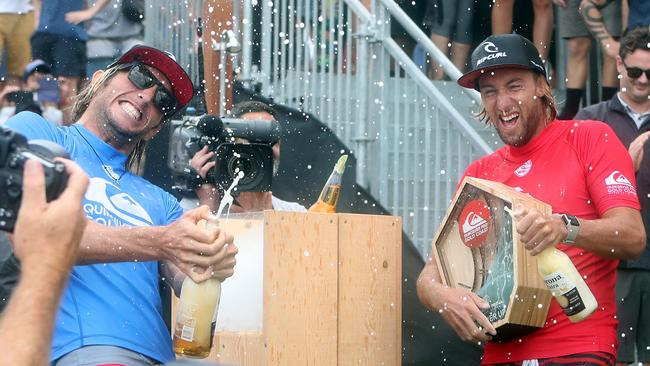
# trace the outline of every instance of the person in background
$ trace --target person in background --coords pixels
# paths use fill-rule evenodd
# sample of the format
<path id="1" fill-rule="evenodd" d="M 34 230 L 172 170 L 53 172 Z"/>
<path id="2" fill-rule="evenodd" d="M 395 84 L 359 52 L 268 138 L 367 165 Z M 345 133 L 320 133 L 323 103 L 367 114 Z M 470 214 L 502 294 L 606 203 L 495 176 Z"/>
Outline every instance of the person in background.
<path id="1" fill-rule="evenodd" d="M 518 35 L 493 35 L 478 45 L 472 55 L 472 69 L 458 80 L 460 86 L 479 90 L 483 107 L 480 118 L 494 127 L 505 146 L 471 164 L 463 175 L 504 183 L 550 205 L 554 214 L 548 215 L 520 205 L 513 207 L 513 217 L 520 240 L 530 255 L 536 255 L 549 246 L 554 246 L 568 255 L 596 298 L 599 306 L 590 316 L 578 323 L 571 322 L 556 300 L 552 299 L 544 327 L 511 341 L 501 343 L 489 342 L 497 332 L 482 311 L 489 309 L 489 303 L 467 289 L 444 287 L 435 260 L 429 258 L 417 282 L 418 297 L 427 308 L 440 313 L 461 338 L 468 342 L 486 344 L 482 365 L 557 365 L 578 363 L 589 365 L 614 365 L 616 355 L 616 320 L 615 277 L 618 260 L 636 258 L 643 252 L 646 242 L 635 186 L 625 178 L 635 175 L 629 155 L 610 127 L 599 121 L 556 121 L 555 102 L 539 52 L 532 42 Z"/>
<path id="2" fill-rule="evenodd" d="M 64 19 L 73 24 L 85 23 L 88 40 L 86 44 L 87 58 L 86 74 L 91 75 L 98 70 L 103 69 L 111 63 L 115 58 L 120 56 L 133 47 L 143 43 L 143 33 L 144 29 L 142 21 L 133 21 L 126 17 L 122 9 L 122 0 L 110 0 L 110 2 L 99 11 L 95 13 L 95 7 L 89 7 L 84 10 L 67 13 Z"/>
<path id="3" fill-rule="evenodd" d="M 592 41 L 588 25 L 584 21 L 579 11 L 580 0 L 553 0 L 559 10 L 559 29 L 561 38 L 568 39 L 567 58 L 567 70 L 571 70 L 567 74 L 566 85 L 567 89 L 565 102 L 558 118 L 564 120 L 572 119 L 579 109 L 582 101 L 589 68 L 589 53 Z M 618 91 L 618 84 L 615 59 L 608 53 L 607 48 L 601 48 L 602 62 L 602 73 L 600 78 L 601 96 L 600 100 L 608 100 Z M 621 0 L 615 0 L 601 10 L 606 28 L 614 38 L 620 37 L 622 28 L 621 21 Z"/>
<path id="4" fill-rule="evenodd" d="M 615 0 L 582 0 L 580 4 L 580 11 L 583 19 L 593 37 L 600 43 L 601 47 L 610 57 L 615 58 L 619 55 L 619 41 L 609 32 L 604 20 L 604 16 L 601 11 Z M 640 27 L 646 27 L 650 26 L 650 2 L 642 0 L 622 0 L 623 11 L 622 12 L 622 20 L 623 28 L 627 31 Z"/>
<path id="5" fill-rule="evenodd" d="M 621 76 L 619 92 L 609 100 L 583 109 L 578 112 L 575 119 L 586 119 L 603 121 L 609 125 L 627 148 L 634 164 L 639 201 L 646 232 L 650 232 L 650 166 L 647 161 L 650 157 L 650 146 L 647 142 L 650 135 L 650 32 L 647 27 L 639 27 L 626 33 L 620 40 L 619 53 L 616 58 L 618 72 Z M 650 294 L 650 249 L 647 245 L 640 259 L 621 261 L 617 273 L 616 289 L 618 329 L 617 333 L 619 342 L 617 361 L 620 365 L 625 365 L 637 360 L 647 366 L 650 365 L 650 351 L 647 347 L 650 343 L 650 304 L 646 294 Z"/>
<path id="6" fill-rule="evenodd" d="M 306 208 L 298 203 L 285 201 L 273 196 L 272 192 L 241 192 L 236 198 L 229 212 L 254 212 L 269 209 L 285 211 L 307 212 Z M 246 120 L 256 120 L 275 121 L 277 114 L 275 110 L 262 102 L 248 101 L 234 105 L 230 114 L 231 118 L 240 118 Z M 195 189 L 200 204 L 206 205 L 213 211 L 217 211 L 221 198 L 221 192 L 214 184 L 205 182 Z M 191 160 L 190 164 L 198 173 L 204 180 L 211 169 L 217 169 L 214 159 L 214 152 L 208 151 L 207 146 L 197 152 Z M 280 161 L 280 140 L 272 146 L 274 160 L 273 165 L 273 175 L 277 174 Z M 193 202 L 189 200 L 184 205 L 191 207 Z M 247 143 L 245 139 L 240 139 L 237 143 Z"/>
<path id="7" fill-rule="evenodd" d="M 20 80 L 23 70 L 32 57 L 30 43 L 30 37 L 35 27 L 35 9 L 31 0 L 0 0 L 0 61 L 6 54 L 7 68 L 7 77 Z M 0 91 L 4 85 L 0 83 Z"/>
<path id="8" fill-rule="evenodd" d="M 60 103 L 59 107 L 63 113 L 63 122 L 67 124 L 72 122 L 69 106 L 71 106 L 73 97 L 77 94 L 82 80 L 86 75 L 86 42 L 88 37 L 82 24 L 73 24 L 64 19 L 67 13 L 84 9 L 84 0 L 43 0 L 37 29 L 31 37 L 31 48 L 33 58 L 42 60 L 53 67 L 53 73 L 60 83 Z M 96 0 L 93 5 L 88 9 L 93 15 L 107 5 L 109 0 Z"/>
<path id="9" fill-rule="evenodd" d="M 23 90 L 29 92 L 33 93 L 35 102 L 38 104 L 42 112 L 41 115 L 49 121 L 58 125 L 62 125 L 62 111 L 58 108 L 59 102 L 59 83 L 52 74 L 52 70 L 50 66 L 42 60 L 36 59 L 28 64 L 25 68 L 23 75 Z"/>
<path id="10" fill-rule="evenodd" d="M 55 317 L 61 295 L 68 280 L 71 268 L 75 261 L 80 242 L 87 220 L 82 210 L 81 201 L 88 186 L 89 181 L 87 176 L 77 164 L 63 159 L 69 177 L 65 189 L 58 198 L 50 202 L 46 202 L 44 170 L 37 160 L 27 160 L 24 166 L 22 199 L 13 236 L 13 250 L 24 266 L 17 286 L 10 301 L 0 316 L 0 365 L 44 365 L 48 364 Z"/>
<path id="11" fill-rule="evenodd" d="M 473 39 L 472 29 L 473 25 L 474 11 L 475 0 L 442 0 L 441 6 L 427 6 L 427 12 L 422 22 L 429 27 L 431 34 L 431 39 L 438 49 L 450 57 L 455 66 L 462 72 L 466 69 L 468 57 Z M 433 62 L 431 70 L 433 74 L 431 78 L 438 81 L 444 77 L 444 70 Z"/>
<path id="12" fill-rule="evenodd" d="M 533 41 L 541 56 L 543 62 L 548 63 L 548 58 L 553 28 L 553 8 L 552 0 L 532 0 L 534 14 L 533 29 Z M 495 0 L 492 6 L 492 16 L 491 20 L 492 30 L 492 34 L 508 34 L 512 33 L 513 23 L 513 13 L 515 0 Z"/>
<path id="13" fill-rule="evenodd" d="M 89 84 L 78 94 L 71 114 L 77 123 L 69 126 L 55 126 L 37 115 L 25 112 L 12 117 L 5 125 L 30 139 L 44 139 L 60 144 L 90 177 L 90 184 L 82 203 L 85 215 L 90 219 L 80 245 L 78 258 L 62 300 L 57 319 L 50 360 L 56 366 L 109 364 L 148 365 L 174 360 L 170 335 L 163 319 L 159 289 L 159 260 L 164 279 L 178 293 L 183 280 L 188 275 L 197 283 L 213 277 L 223 281 L 233 274 L 237 250 L 232 237 L 218 228 L 200 229 L 196 225 L 202 219 L 215 220 L 205 206 L 184 213 L 175 197 L 132 172 L 137 170 L 147 144 L 170 118 L 191 100 L 194 86 L 187 74 L 171 54 L 147 46 L 136 46 L 103 70 L 95 72 Z"/>

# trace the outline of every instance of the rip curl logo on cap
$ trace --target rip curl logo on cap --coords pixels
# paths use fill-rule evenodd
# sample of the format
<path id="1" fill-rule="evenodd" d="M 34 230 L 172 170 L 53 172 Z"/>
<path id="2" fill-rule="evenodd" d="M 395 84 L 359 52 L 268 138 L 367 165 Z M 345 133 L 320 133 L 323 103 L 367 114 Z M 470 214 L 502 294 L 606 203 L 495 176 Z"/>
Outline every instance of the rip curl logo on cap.
<path id="1" fill-rule="evenodd" d="M 636 191 L 634 187 L 630 181 L 619 171 L 613 171 L 605 180 L 605 184 L 607 188 L 608 194 L 629 194 L 636 195 Z"/>
<path id="2" fill-rule="evenodd" d="M 476 68 L 483 63 L 488 60 L 500 58 L 507 57 L 507 52 L 499 52 L 498 47 L 494 43 L 489 41 L 485 41 L 482 45 L 485 52 L 489 53 L 489 55 L 479 58 L 476 63 Z"/>
<path id="3" fill-rule="evenodd" d="M 490 53 L 494 53 L 498 52 L 498 48 L 494 43 L 487 41 L 485 42 L 483 47 L 485 51 Z"/>
<path id="4" fill-rule="evenodd" d="M 483 200 L 472 200 L 466 204 L 458 218 L 460 235 L 464 243 L 467 247 L 474 248 L 479 247 L 486 241 L 490 226 L 489 224 L 490 218 L 489 208 Z"/>
<path id="5" fill-rule="evenodd" d="M 532 168 L 532 160 L 528 160 L 514 171 L 515 175 L 519 177 L 522 177 L 528 174 Z"/>

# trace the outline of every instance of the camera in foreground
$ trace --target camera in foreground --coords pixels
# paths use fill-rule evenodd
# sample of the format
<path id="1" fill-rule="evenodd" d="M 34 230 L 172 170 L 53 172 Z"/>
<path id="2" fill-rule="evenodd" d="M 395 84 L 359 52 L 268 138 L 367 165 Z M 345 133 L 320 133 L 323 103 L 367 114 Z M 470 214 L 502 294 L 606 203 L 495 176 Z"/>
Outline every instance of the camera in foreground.
<path id="1" fill-rule="evenodd" d="M 67 185 L 68 176 L 63 163 L 52 160 L 56 157 L 69 157 L 62 147 L 50 141 L 42 140 L 33 140 L 28 143 L 24 136 L 5 128 L 0 128 L 0 230 L 13 232 L 22 197 L 23 185 L 23 174 L 24 164 L 27 159 L 35 159 L 43 165 L 45 175 L 46 197 L 48 202 L 58 198 Z"/>
<path id="2" fill-rule="evenodd" d="M 240 192 L 262 192 L 271 190 L 274 160 L 272 146 L 280 140 L 280 127 L 277 121 L 224 118 L 208 115 L 200 117 L 188 117 L 173 128 L 170 144 L 170 156 L 169 165 L 174 173 L 176 181 L 186 190 L 190 190 L 203 183 L 210 183 L 215 184 L 225 191 L 239 174 L 243 175 L 232 193 L 237 196 Z M 208 171 L 206 178 L 202 179 L 189 163 L 193 156 L 205 146 L 208 146 L 209 151 L 214 152 L 215 167 Z"/>

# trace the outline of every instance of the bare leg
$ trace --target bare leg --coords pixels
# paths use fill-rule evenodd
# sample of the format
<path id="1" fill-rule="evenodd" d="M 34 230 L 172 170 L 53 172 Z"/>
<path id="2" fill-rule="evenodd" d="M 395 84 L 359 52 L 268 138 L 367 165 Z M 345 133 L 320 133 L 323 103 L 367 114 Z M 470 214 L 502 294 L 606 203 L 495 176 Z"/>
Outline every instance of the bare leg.
<path id="1" fill-rule="evenodd" d="M 553 8 L 551 0 L 533 0 L 534 17 L 533 32 L 533 41 L 545 63 L 547 61 L 552 34 L 553 26 Z"/>
<path id="2" fill-rule="evenodd" d="M 435 34 L 431 34 L 431 39 L 438 49 L 446 55 L 448 54 L 449 46 L 449 38 Z M 432 73 L 430 77 L 435 80 L 441 80 L 444 76 L 444 69 L 438 65 L 438 63 L 432 58 L 432 68 L 431 66 Z"/>
<path id="3" fill-rule="evenodd" d="M 615 59 L 607 55 L 606 52 L 601 52 L 602 62 L 603 60 L 602 69 L 602 87 L 610 87 L 617 88 L 619 87 L 618 72 L 616 67 L 616 63 Z"/>
<path id="4" fill-rule="evenodd" d="M 514 0 L 495 0 L 492 6 L 492 18 L 491 22 L 492 26 L 492 34 L 507 34 L 512 33 L 512 21 L 514 6 Z"/>
<path id="5" fill-rule="evenodd" d="M 471 45 L 457 42 L 453 42 L 450 54 L 451 59 L 454 64 L 461 72 L 465 71 L 467 64 L 467 60 L 471 49 Z"/>
<path id="6" fill-rule="evenodd" d="M 588 66 L 588 58 L 591 42 L 591 37 L 575 37 L 568 40 L 568 50 L 567 71 L 567 88 L 576 89 L 583 89 L 587 78 Z"/>

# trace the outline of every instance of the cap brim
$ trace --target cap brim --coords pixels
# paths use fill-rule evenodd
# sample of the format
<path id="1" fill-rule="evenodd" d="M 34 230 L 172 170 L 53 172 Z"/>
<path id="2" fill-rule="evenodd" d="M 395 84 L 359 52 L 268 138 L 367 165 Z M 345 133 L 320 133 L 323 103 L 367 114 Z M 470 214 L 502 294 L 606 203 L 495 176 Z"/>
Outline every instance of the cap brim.
<path id="1" fill-rule="evenodd" d="M 457 81 L 458 84 L 463 87 L 468 88 L 479 90 L 477 82 L 478 78 L 479 78 L 487 72 L 492 71 L 497 69 L 508 68 L 514 68 L 530 70 L 535 72 L 535 70 L 530 67 L 525 66 L 520 64 L 501 64 L 497 65 L 493 65 L 484 67 L 467 73 L 461 76 Z"/>
<path id="2" fill-rule="evenodd" d="M 189 76 L 181 66 L 166 53 L 157 49 L 145 46 L 135 46 L 116 61 L 111 66 L 118 64 L 122 64 L 134 62 L 139 62 L 152 67 L 158 70 L 170 81 L 172 90 L 179 103 L 179 108 L 186 106 L 193 97 L 193 85 Z"/>

